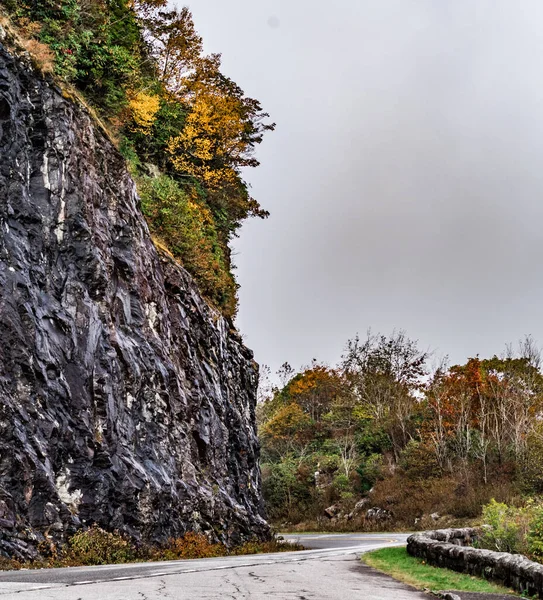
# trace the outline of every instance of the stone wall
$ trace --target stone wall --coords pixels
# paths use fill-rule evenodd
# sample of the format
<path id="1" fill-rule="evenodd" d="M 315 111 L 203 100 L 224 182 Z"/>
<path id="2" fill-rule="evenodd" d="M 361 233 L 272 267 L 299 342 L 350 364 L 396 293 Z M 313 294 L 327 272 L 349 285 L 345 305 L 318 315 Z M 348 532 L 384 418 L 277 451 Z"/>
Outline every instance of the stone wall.
<path id="1" fill-rule="evenodd" d="M 61 91 L 0 45 L 0 556 L 35 557 L 37 546 L 47 540 L 61 541 L 79 528 L 94 523 L 110 530 L 117 529 L 136 538 L 159 542 L 191 530 L 228 543 L 270 535 L 263 514 L 255 416 L 258 367 L 231 323 L 204 300 L 190 275 L 174 261 L 157 253 L 140 210 L 136 189 L 121 155 L 84 109 L 63 97 Z"/>
<path id="2" fill-rule="evenodd" d="M 422 532 L 411 535 L 407 541 L 407 550 L 410 555 L 423 559 L 429 564 L 483 577 L 514 589 L 519 592 L 543 597 L 543 565 L 532 561 L 521 555 L 474 548 L 470 546 L 477 539 L 477 530 L 472 528 L 450 529 Z"/>

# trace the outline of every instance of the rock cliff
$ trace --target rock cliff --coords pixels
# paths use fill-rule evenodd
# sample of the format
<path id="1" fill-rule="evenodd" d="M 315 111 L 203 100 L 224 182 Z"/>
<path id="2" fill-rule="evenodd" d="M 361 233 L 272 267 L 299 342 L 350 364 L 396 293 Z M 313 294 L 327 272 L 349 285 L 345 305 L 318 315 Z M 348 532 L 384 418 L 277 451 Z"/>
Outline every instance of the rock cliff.
<path id="1" fill-rule="evenodd" d="M 44 536 L 59 540 L 85 524 L 95 523 L 147 540 L 162 540 L 195 529 L 230 544 L 251 536 L 268 536 L 268 527 L 262 515 L 255 417 L 257 366 L 234 329 L 202 298 L 190 276 L 177 263 L 157 253 L 139 209 L 135 186 L 119 153 L 83 108 L 64 98 L 58 90 L 0 45 L 0 554 L 30 557 Z"/>

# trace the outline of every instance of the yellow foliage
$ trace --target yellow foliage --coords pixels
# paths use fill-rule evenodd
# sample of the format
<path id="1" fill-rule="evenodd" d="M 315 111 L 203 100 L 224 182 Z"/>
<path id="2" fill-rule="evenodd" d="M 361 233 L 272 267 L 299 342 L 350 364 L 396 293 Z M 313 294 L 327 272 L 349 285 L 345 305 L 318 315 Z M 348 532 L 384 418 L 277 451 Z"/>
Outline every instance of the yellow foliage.
<path id="1" fill-rule="evenodd" d="M 310 425 L 311 422 L 309 417 L 297 403 L 291 403 L 286 406 L 280 408 L 266 424 L 262 427 L 261 434 L 266 437 L 278 439 L 292 439 Z"/>
<path id="2" fill-rule="evenodd" d="M 130 99 L 129 104 L 132 114 L 133 119 L 136 125 L 136 129 L 144 133 L 148 132 L 150 130 L 156 119 L 156 115 L 160 107 L 160 100 L 158 96 L 154 95 L 150 95 L 141 91 L 137 93 Z"/>
<path id="3" fill-rule="evenodd" d="M 292 397 L 300 396 L 320 390 L 330 391 L 334 395 L 335 390 L 340 387 L 340 377 L 336 371 L 321 365 L 317 365 L 307 370 L 300 377 L 293 380 L 289 386 L 289 392 Z"/>
<path id="4" fill-rule="evenodd" d="M 314 365 L 314 366 L 292 380 L 288 385 L 288 391 L 291 398 L 298 404 L 315 420 L 319 421 L 323 414 L 327 412 L 332 404 L 341 395 L 342 389 L 342 384 L 341 379 L 336 370 L 320 365 Z"/>
<path id="5" fill-rule="evenodd" d="M 174 165 L 178 171 L 187 173 L 204 182 L 209 188 L 214 189 L 233 184 L 238 179 L 238 174 L 233 166 L 247 151 L 247 143 L 244 137 L 244 123 L 239 111 L 239 104 L 236 99 L 216 93 L 201 91 L 194 100 L 183 130 L 180 135 L 170 140 L 168 148 Z"/>

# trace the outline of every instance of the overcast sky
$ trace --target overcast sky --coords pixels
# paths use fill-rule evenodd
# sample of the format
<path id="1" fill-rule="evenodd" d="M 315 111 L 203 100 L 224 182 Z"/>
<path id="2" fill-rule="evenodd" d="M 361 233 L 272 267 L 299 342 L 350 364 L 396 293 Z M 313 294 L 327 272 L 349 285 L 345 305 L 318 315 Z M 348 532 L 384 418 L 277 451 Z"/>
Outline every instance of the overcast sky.
<path id="1" fill-rule="evenodd" d="M 332 363 L 338 360 L 347 339 L 370 328 L 384 333 L 403 328 L 425 348 L 435 349 L 457 363 L 472 355 L 490 356 L 529 332 L 543 343 L 543 1 L 529 0 L 194 0 L 189 4 L 208 51 L 223 53 L 223 70 L 250 95 L 259 99 L 278 125 L 257 151 L 263 165 L 247 174 L 255 196 L 272 214 L 267 221 L 248 221 L 235 245 L 241 307 L 237 323 L 258 361 L 275 369 L 286 360 L 297 368 L 315 358 Z"/>

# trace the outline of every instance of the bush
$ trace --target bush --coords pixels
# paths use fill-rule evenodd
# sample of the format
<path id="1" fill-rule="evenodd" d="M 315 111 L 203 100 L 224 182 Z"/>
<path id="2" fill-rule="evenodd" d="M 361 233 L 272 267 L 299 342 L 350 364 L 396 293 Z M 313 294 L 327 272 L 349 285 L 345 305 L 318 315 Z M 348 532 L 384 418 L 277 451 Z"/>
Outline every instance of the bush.
<path id="1" fill-rule="evenodd" d="M 342 493 L 349 491 L 350 487 L 350 482 L 348 477 L 343 473 L 338 473 L 334 478 L 333 485 L 337 492 Z"/>
<path id="2" fill-rule="evenodd" d="M 278 463 L 263 465 L 263 493 L 269 517 L 273 520 L 286 518 L 292 521 L 301 520 L 312 503 L 312 495 L 306 479 L 299 476 L 300 465 L 294 460 L 286 458 Z"/>
<path id="3" fill-rule="evenodd" d="M 109 533 L 95 525 L 88 529 L 76 533 L 64 548 L 58 548 L 53 545 L 39 548 L 41 558 L 31 562 L 0 557 L 0 571 L 30 568 L 35 569 L 116 564 L 138 561 L 155 561 L 208 558 L 235 555 L 304 550 L 300 544 L 292 544 L 277 537 L 266 541 L 254 539 L 230 548 L 223 544 L 210 542 L 205 535 L 190 531 L 180 538 L 172 538 L 163 546 L 141 545 L 137 547 L 128 539 L 118 533 Z"/>
<path id="4" fill-rule="evenodd" d="M 486 526 L 478 541 L 478 545 L 485 548 L 501 552 L 521 552 L 523 548 L 523 535 L 524 531 L 523 514 L 521 510 L 496 501 L 492 499 L 489 504 L 483 507 L 482 519 Z"/>
<path id="5" fill-rule="evenodd" d="M 531 513 L 531 518 L 528 527 L 528 531 L 526 537 L 526 549 L 530 558 L 539 562 L 543 562 L 543 505 L 540 504 L 532 508 Z"/>
<path id="6" fill-rule="evenodd" d="M 384 478 L 385 474 L 385 459 L 383 455 L 379 454 L 370 454 L 363 463 L 358 466 L 357 470 L 360 480 L 361 491 L 366 492 L 370 490 L 378 480 Z"/>
<path id="7" fill-rule="evenodd" d="M 441 470 L 437 461 L 434 449 L 427 445 L 414 440 L 410 440 L 400 455 L 399 465 L 407 476 L 412 480 L 423 479 L 436 478 L 441 476 Z"/>
<path id="8" fill-rule="evenodd" d="M 436 512 L 442 515 L 449 514 L 449 509 L 455 497 L 450 493 L 456 484 L 455 479 L 447 478 L 425 481 L 412 481 L 399 471 L 383 480 L 377 482 L 371 495 L 371 501 L 372 505 L 391 511 L 397 524 L 409 528 L 413 526 L 416 520 L 423 516 Z"/>
<path id="9" fill-rule="evenodd" d="M 143 212 L 147 218 L 151 231 L 183 265 L 194 277 L 204 295 L 229 316 L 234 316 L 237 306 L 237 285 L 230 271 L 226 250 L 219 241 L 213 216 L 207 207 L 200 203 L 191 191 L 187 191 L 176 181 L 165 175 L 157 177 L 141 177 L 138 181 L 138 189 L 140 194 Z"/>
<path id="10" fill-rule="evenodd" d="M 477 471 L 468 474 L 466 478 L 455 485 L 454 494 L 450 502 L 450 507 L 448 511 L 451 515 L 459 519 L 471 519 L 480 518 L 483 506 L 489 503 L 493 497 L 500 502 L 510 503 L 515 499 L 516 495 L 514 487 L 510 482 L 497 480 L 493 482 L 492 485 L 486 485 L 481 481 Z"/>
<path id="11" fill-rule="evenodd" d="M 81 565 L 94 565 L 120 563 L 126 563 L 136 560 L 137 556 L 136 550 L 131 541 L 118 533 L 111 533 L 106 531 L 95 525 L 88 529 L 77 533 L 69 540 L 65 553 L 65 560 L 69 563 L 73 563 Z"/>
<path id="12" fill-rule="evenodd" d="M 162 548 L 153 553 L 153 558 L 157 560 L 170 560 L 185 559 L 208 558 L 227 555 L 227 550 L 224 545 L 210 542 L 205 535 L 192 532 L 188 532 L 182 538 L 173 538 Z"/>

